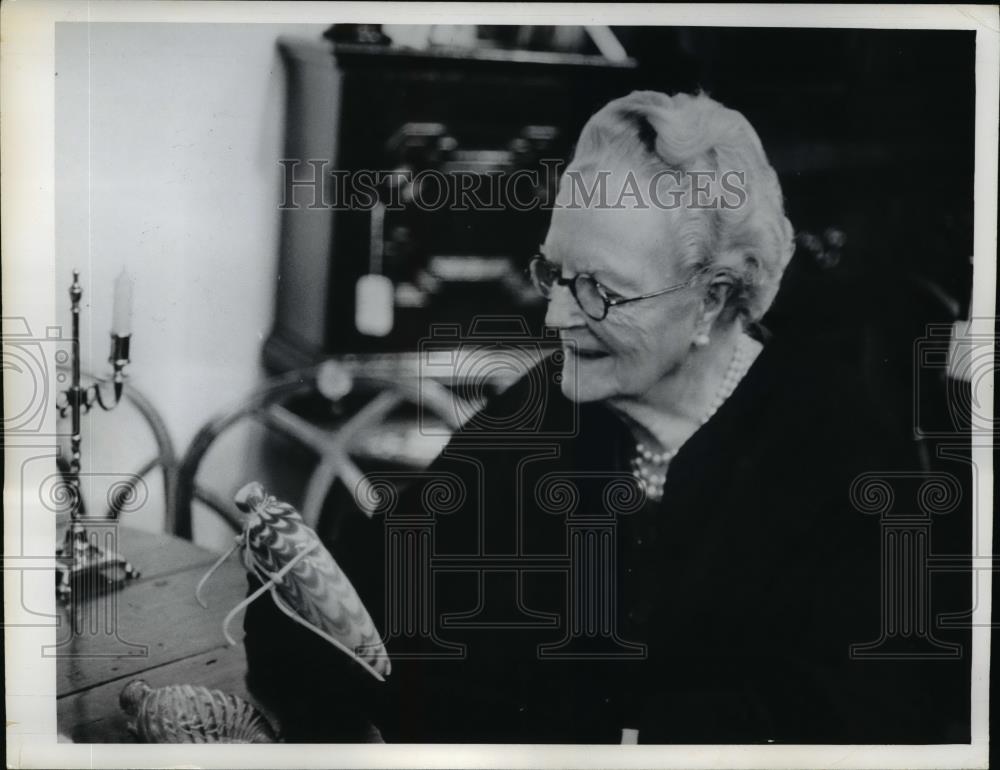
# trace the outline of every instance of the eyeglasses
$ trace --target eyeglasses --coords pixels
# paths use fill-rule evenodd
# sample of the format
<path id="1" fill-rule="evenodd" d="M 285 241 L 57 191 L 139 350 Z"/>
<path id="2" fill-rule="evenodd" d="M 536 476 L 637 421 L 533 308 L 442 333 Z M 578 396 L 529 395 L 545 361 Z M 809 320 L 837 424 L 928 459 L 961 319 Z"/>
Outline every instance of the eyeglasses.
<path id="1" fill-rule="evenodd" d="M 590 274 L 581 273 L 571 278 L 561 277 L 561 267 L 536 254 L 529 265 L 528 272 L 536 288 L 546 300 L 550 300 L 553 285 L 567 286 L 581 310 L 592 319 L 600 321 L 606 317 L 610 308 L 628 303 L 659 296 L 685 288 L 692 283 L 693 279 L 636 297 L 623 298 L 611 292 L 602 285 Z"/>

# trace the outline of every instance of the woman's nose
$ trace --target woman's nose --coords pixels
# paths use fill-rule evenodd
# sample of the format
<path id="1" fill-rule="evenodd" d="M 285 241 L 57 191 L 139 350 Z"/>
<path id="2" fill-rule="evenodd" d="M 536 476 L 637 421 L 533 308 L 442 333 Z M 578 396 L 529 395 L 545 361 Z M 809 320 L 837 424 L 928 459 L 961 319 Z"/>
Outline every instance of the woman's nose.
<path id="1" fill-rule="evenodd" d="M 556 284 L 552 287 L 545 319 L 545 325 L 554 328 L 570 328 L 586 324 L 586 319 L 568 287 Z"/>

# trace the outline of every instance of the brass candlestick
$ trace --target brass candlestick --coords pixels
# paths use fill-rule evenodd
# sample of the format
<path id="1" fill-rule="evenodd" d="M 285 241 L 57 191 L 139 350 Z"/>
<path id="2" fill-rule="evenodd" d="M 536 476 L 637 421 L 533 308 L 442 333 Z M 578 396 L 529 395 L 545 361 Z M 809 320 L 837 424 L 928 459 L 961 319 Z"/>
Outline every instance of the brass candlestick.
<path id="1" fill-rule="evenodd" d="M 105 585 L 117 582 L 108 576 L 109 571 L 119 572 L 127 579 L 138 578 L 140 573 L 122 556 L 112 549 L 102 547 L 98 542 L 98 537 L 90 537 L 83 521 L 85 514 L 80 480 L 81 462 L 81 438 L 82 416 L 91 410 L 95 404 L 105 411 L 111 411 L 120 403 L 124 385 L 124 370 L 129 361 L 130 335 L 111 334 L 111 352 L 109 360 L 113 367 L 113 400 L 106 398 L 102 391 L 103 381 L 86 387 L 81 386 L 80 337 L 80 302 L 83 292 L 79 280 L 79 271 L 73 270 L 73 284 L 69 289 L 72 317 L 72 378 L 70 387 L 62 394 L 64 398 L 58 405 L 60 417 L 70 416 L 72 423 L 70 459 L 61 469 L 71 491 L 70 524 L 61 547 L 57 551 L 57 594 L 65 600 L 71 595 L 73 582 L 82 577 L 104 577 Z"/>

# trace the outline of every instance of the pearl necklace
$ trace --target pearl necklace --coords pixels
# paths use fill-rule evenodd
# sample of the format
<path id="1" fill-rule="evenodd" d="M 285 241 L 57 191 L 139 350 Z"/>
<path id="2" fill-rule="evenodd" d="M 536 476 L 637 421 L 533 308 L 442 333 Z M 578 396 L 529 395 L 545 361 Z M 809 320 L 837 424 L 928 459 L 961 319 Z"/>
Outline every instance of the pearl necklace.
<path id="1" fill-rule="evenodd" d="M 655 501 L 662 499 L 666 478 L 667 467 L 672 459 L 679 452 L 680 446 L 666 449 L 662 452 L 654 452 L 639 441 L 636 445 L 636 455 L 631 459 L 632 474 L 644 488 L 647 497 Z M 721 384 L 710 407 L 699 421 L 698 429 L 708 422 L 733 392 L 749 368 L 749 361 L 742 334 L 734 349 L 733 355 Z"/>

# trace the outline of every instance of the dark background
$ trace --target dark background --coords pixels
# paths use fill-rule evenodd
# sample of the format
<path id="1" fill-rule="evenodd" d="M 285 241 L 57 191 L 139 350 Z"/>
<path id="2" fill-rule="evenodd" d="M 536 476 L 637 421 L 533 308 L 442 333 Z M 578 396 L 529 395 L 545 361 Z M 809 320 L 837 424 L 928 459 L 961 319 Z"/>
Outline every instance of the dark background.
<path id="1" fill-rule="evenodd" d="M 742 112 L 757 130 L 781 180 L 789 216 L 796 230 L 821 234 L 829 226 L 841 227 L 848 238 L 838 273 L 867 274 L 877 281 L 876 301 L 892 305 L 912 291 L 911 280 L 918 277 L 935 283 L 966 311 L 971 289 L 975 81 L 974 76 L 975 36 L 971 31 L 804 29 L 615 28 L 626 49 L 640 62 L 639 86 L 671 92 L 702 89 L 721 102 Z"/>

